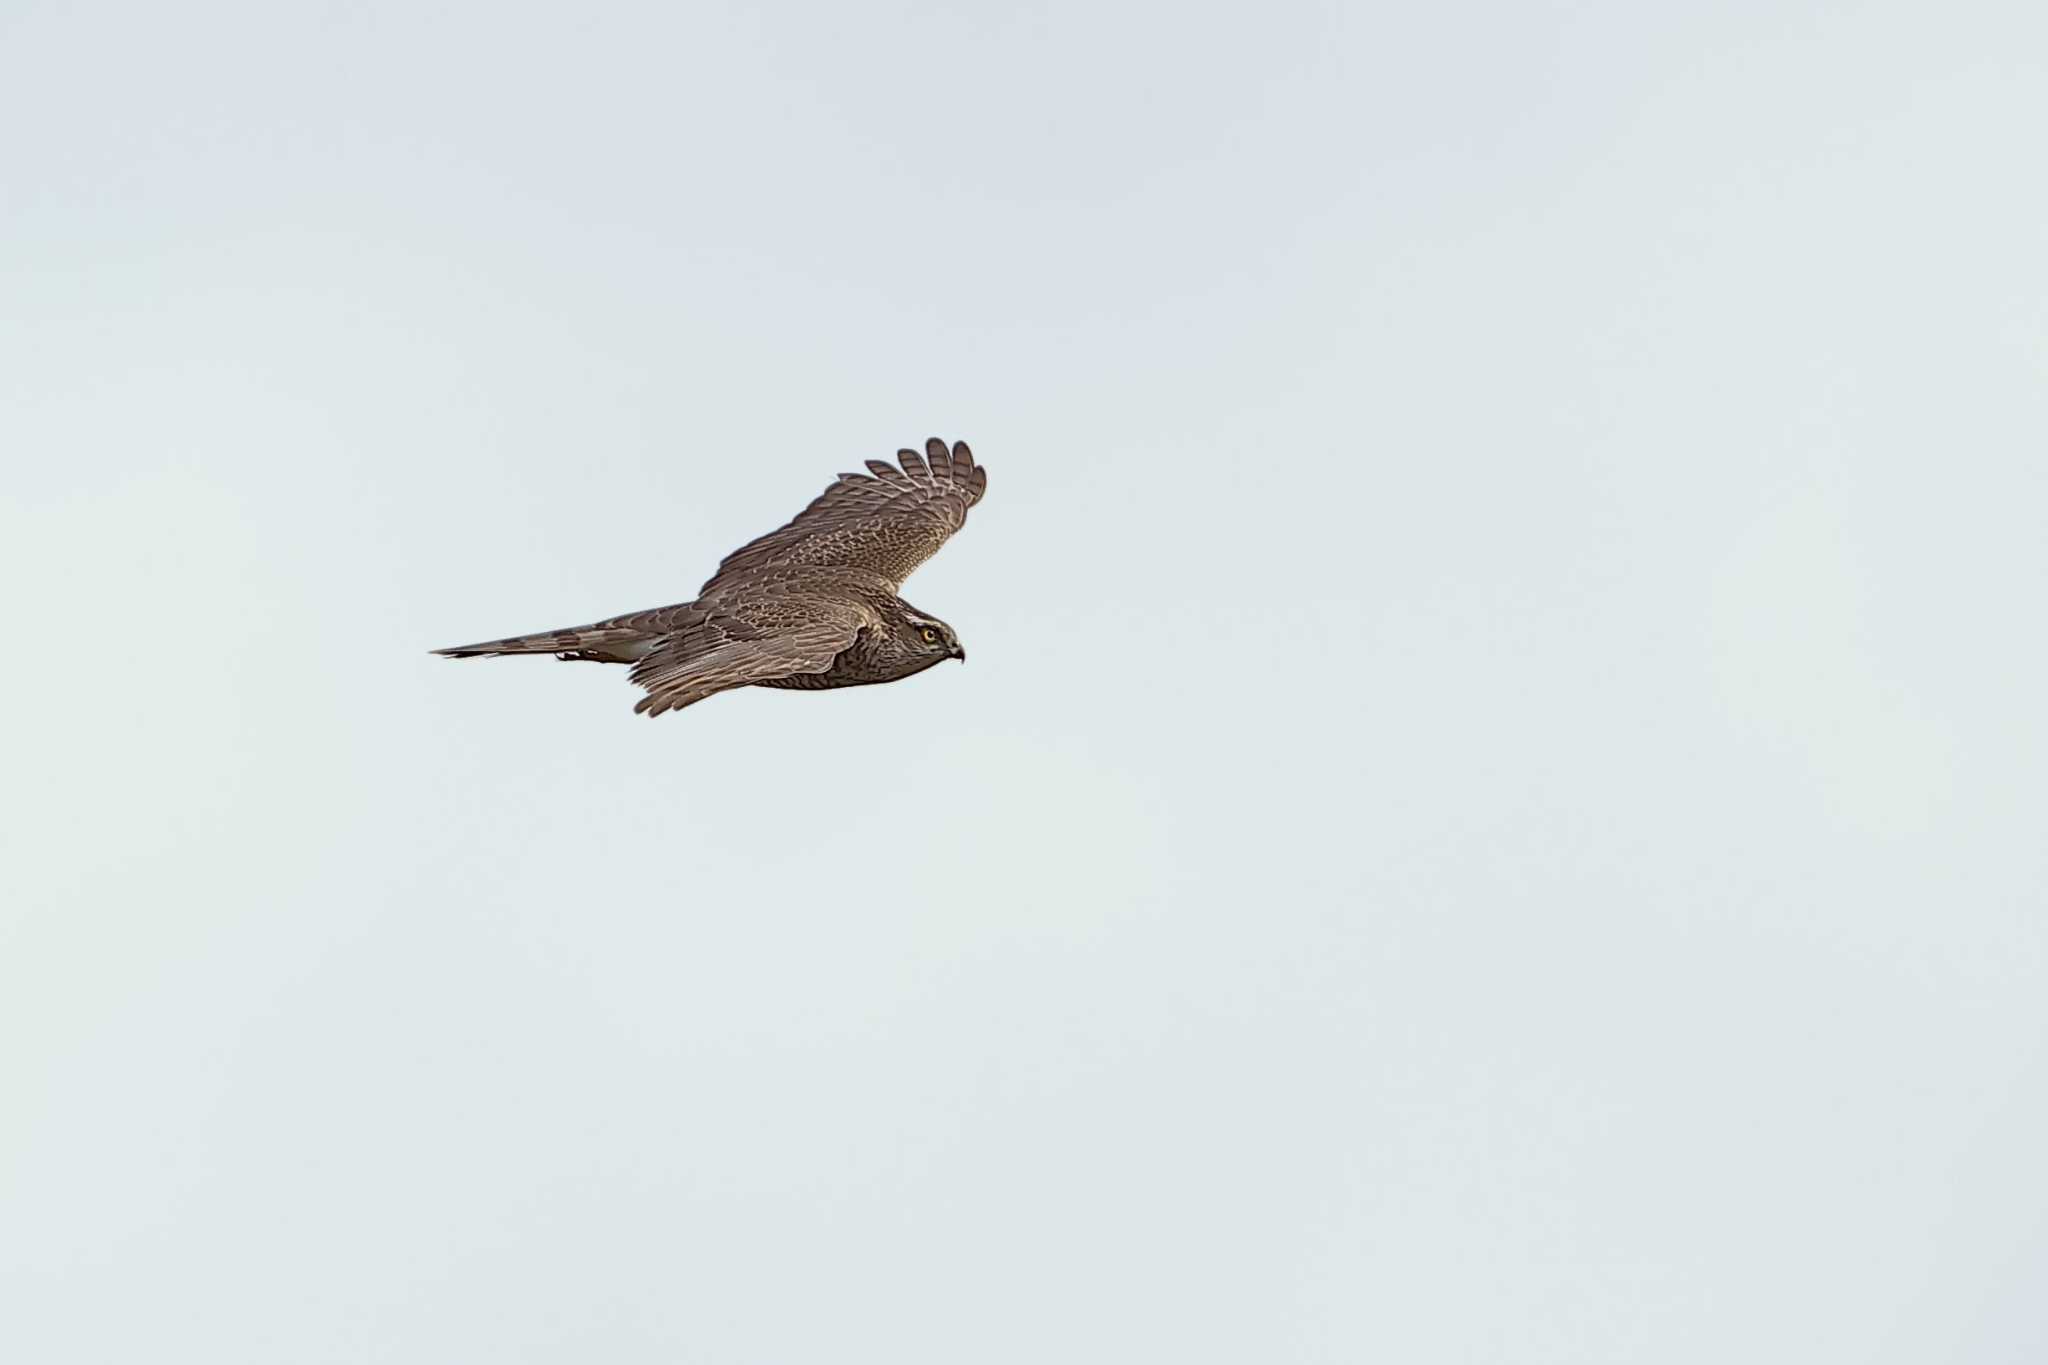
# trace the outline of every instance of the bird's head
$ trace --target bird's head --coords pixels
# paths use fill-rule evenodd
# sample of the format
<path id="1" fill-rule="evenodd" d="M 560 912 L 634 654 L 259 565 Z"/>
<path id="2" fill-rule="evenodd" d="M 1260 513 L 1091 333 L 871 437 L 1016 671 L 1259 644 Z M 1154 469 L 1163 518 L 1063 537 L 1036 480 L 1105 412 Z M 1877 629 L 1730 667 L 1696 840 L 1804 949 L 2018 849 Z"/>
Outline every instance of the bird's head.
<path id="1" fill-rule="evenodd" d="M 912 652 L 928 655 L 934 663 L 948 658 L 965 661 L 966 655 L 954 630 L 944 622 L 933 617 L 911 610 L 906 613 L 905 631 Z"/>

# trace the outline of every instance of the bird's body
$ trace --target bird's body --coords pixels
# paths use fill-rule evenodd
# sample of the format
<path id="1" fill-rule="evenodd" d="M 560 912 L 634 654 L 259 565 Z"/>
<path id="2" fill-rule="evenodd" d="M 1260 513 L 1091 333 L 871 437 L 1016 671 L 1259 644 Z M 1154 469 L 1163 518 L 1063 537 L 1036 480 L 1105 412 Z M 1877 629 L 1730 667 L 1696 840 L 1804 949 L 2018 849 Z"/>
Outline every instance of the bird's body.
<path id="1" fill-rule="evenodd" d="M 845 474 L 789 524 L 732 552 L 692 601 L 574 627 L 434 651 L 452 657 L 547 653 L 561 659 L 631 664 L 631 680 L 648 691 L 634 709 L 655 716 L 731 688 L 749 685 L 810 690 L 891 682 L 965 654 L 950 626 L 908 604 L 897 594 L 904 578 L 943 544 L 986 490 L 986 475 L 963 442 L 950 448 L 934 438 L 923 457 L 908 449 L 899 452 L 900 467 L 869 460 L 870 475 Z"/>

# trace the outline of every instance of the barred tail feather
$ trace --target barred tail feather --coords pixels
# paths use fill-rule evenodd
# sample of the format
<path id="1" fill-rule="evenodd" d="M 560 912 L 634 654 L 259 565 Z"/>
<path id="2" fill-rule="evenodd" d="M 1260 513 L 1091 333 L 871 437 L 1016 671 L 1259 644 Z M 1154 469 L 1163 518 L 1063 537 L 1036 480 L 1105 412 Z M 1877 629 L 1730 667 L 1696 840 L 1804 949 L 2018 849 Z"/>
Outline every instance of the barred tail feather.
<path id="1" fill-rule="evenodd" d="M 651 647 L 653 640 L 641 631 L 614 627 L 584 627 L 537 633 L 433 650 L 437 656 L 456 658 L 487 657 L 506 655 L 552 655 L 566 659 L 626 663 L 637 659 Z"/>

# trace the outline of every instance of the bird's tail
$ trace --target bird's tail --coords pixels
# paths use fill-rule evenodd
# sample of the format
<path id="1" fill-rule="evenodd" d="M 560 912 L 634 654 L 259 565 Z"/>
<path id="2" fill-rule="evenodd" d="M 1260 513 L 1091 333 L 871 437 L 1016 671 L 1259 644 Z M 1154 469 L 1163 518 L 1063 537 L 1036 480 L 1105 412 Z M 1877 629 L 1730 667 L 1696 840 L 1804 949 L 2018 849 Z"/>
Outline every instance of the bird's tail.
<path id="1" fill-rule="evenodd" d="M 431 651 L 438 656 L 457 658 L 546 654 L 564 658 L 626 663 L 644 654 L 652 642 L 646 633 L 629 628 L 605 626 L 587 626 L 510 637 Z"/>

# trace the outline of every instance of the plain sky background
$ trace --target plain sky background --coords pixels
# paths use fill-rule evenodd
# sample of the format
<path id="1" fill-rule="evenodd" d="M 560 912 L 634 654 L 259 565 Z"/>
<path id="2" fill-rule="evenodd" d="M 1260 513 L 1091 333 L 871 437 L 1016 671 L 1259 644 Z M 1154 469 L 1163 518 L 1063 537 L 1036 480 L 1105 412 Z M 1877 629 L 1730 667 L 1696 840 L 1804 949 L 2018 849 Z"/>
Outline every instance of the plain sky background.
<path id="1" fill-rule="evenodd" d="M 2048 948 L 2044 803 L 2048 465 L 2048 21 L 2037 4 L 628 5 L 4 4 L 0 2 L 0 565 L 7 600 L 0 940 L 0 1358 L 28 1362 L 1730 1362 L 2036 1362 L 2048 1357 Z M 844 468 L 933 434 L 969 439 L 992 473 L 989 498 L 906 595 L 957 625 L 973 660 L 877 690 L 736 693 L 649 723 L 619 669 L 429 659 L 428 648 L 686 599 L 726 549 L 781 522 Z"/>

